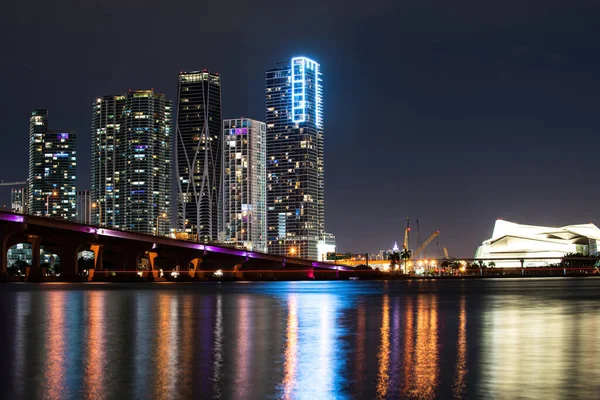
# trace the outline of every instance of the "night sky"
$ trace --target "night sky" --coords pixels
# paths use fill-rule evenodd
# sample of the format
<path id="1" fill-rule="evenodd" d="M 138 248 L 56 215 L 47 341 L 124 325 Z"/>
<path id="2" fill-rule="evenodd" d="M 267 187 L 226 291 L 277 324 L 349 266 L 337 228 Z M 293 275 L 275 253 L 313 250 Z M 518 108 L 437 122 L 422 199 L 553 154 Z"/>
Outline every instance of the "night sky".
<path id="1" fill-rule="evenodd" d="M 520 223 L 558 225 L 593 222 L 600 226 L 598 163 L 600 147 L 600 26 L 600 3 L 596 0 L 509 0 L 490 2 L 469 0 L 337 1 L 302 0 L 297 2 L 108 0 L 96 2 L 72 1 L 8 0 L 0 12 L 0 72 L 2 77 L 0 155 L 0 180 L 24 180 L 27 175 L 28 118 L 32 108 L 48 108 L 50 129 L 72 129 L 78 132 L 78 189 L 89 188 L 91 106 L 96 97 L 152 87 L 175 101 L 178 71 L 206 69 L 222 74 L 223 118 L 246 116 L 264 121 L 265 71 L 300 54 L 315 59 L 321 64 L 324 80 L 326 230 L 337 235 L 338 251 L 374 252 L 402 241 L 406 217 L 420 218 L 422 239 L 440 229 L 439 246 L 447 246 L 451 256 L 473 256 L 476 246 L 489 237 L 497 217 Z M 0 192 L 3 204 L 9 201 L 7 188 Z M 428 253 L 436 255 L 435 241 Z"/>

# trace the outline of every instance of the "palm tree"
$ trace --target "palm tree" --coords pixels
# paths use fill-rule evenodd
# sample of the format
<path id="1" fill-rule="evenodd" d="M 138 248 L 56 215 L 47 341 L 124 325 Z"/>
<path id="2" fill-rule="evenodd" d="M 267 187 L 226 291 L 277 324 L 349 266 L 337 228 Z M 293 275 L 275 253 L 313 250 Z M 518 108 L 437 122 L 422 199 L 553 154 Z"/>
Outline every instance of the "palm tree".
<path id="1" fill-rule="evenodd" d="M 404 247 L 401 253 L 400 252 L 400 256 L 404 262 L 404 270 L 406 274 L 407 272 L 407 260 L 409 260 L 411 256 L 411 254 L 409 250 L 405 248 Z"/>
<path id="2" fill-rule="evenodd" d="M 400 254 L 396 252 L 393 252 L 389 254 L 388 259 L 390 262 L 390 266 L 393 272 L 394 271 L 395 271 L 396 266 L 399 264 L 400 258 Z"/>

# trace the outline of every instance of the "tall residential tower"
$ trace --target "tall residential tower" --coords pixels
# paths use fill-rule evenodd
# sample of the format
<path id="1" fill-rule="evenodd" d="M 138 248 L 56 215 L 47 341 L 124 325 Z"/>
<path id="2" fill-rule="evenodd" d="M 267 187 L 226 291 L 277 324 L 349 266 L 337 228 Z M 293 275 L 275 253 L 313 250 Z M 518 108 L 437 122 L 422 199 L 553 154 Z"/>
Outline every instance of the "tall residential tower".
<path id="1" fill-rule="evenodd" d="M 267 71 L 266 76 L 267 167 L 267 193 L 268 243 L 269 253 L 315 259 L 319 257 L 318 246 L 324 235 L 324 175 L 323 152 L 323 94 L 321 82 L 320 64 L 305 57 L 294 57 L 288 66 Z"/>
<path id="2" fill-rule="evenodd" d="M 30 118 L 29 141 L 29 168 L 27 192 L 28 196 L 27 210 L 31 214 L 49 216 L 75 221 L 76 215 L 76 135 L 74 131 L 48 130 L 48 110 L 34 109 Z"/>
<path id="3" fill-rule="evenodd" d="M 220 241 L 242 247 L 252 251 L 267 252 L 266 211 L 266 123 L 246 118 L 223 120 L 223 201 L 222 232 Z"/>
<path id="4" fill-rule="evenodd" d="M 167 234 L 170 229 L 169 219 L 171 199 L 171 185 L 172 103 L 162 94 L 156 93 L 152 90 L 136 90 L 122 95 L 99 97 L 93 105 L 92 122 L 92 165 L 91 198 L 95 211 L 92 219 L 94 223 L 131 231 L 150 234 Z"/>
<path id="5" fill-rule="evenodd" d="M 181 72 L 178 79 L 178 105 L 176 123 L 176 144 L 175 148 L 177 169 L 178 201 L 177 215 L 180 227 L 187 230 L 201 242 L 216 241 L 219 233 L 222 199 L 222 150 L 221 101 L 221 80 L 218 74 L 205 71 Z"/>

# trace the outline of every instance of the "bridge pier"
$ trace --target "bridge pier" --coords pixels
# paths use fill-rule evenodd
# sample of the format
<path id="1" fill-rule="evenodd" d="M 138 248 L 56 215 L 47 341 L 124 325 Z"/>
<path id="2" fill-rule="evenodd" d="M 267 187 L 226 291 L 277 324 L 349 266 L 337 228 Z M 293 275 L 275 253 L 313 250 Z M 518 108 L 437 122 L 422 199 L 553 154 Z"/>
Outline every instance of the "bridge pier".
<path id="1" fill-rule="evenodd" d="M 62 281 L 78 281 L 79 271 L 78 258 L 79 252 L 81 248 L 85 243 L 81 244 L 76 242 L 65 242 L 60 245 L 60 249 L 59 254 L 61 265 L 60 264 L 61 274 L 60 276 Z"/>
<path id="2" fill-rule="evenodd" d="M 26 267 L 26 280 L 36 282 L 43 281 L 45 277 L 45 267 L 43 271 L 40 265 L 41 237 L 32 235 L 29 235 L 27 242 L 31 244 L 32 258 L 31 266 L 28 270 Z"/>
<path id="3" fill-rule="evenodd" d="M 240 269 L 243 267 L 244 263 L 239 263 L 241 264 L 236 264 L 233 268 L 233 275 L 235 279 L 243 280 L 244 278 L 244 272 Z"/>
<path id="4" fill-rule="evenodd" d="M 192 264 L 192 268 L 193 269 L 189 270 L 189 274 L 190 278 L 195 279 L 201 278 L 200 277 L 200 272 L 199 274 L 200 267 L 202 263 L 202 258 L 197 257 L 188 262 L 187 265 Z"/>
<path id="5" fill-rule="evenodd" d="M 8 257 L 7 253 L 11 245 L 9 239 L 14 235 L 22 232 L 26 230 L 27 228 L 26 224 L 5 224 L 1 225 L 0 230 L 0 278 L 7 276 L 8 272 L 7 270 L 8 264 Z"/>
<path id="6" fill-rule="evenodd" d="M 149 251 L 148 253 L 147 251 L 148 259 L 148 264 L 149 270 L 146 272 L 147 276 L 144 276 L 150 281 L 154 281 L 158 279 L 159 278 L 158 274 L 158 270 L 156 268 L 155 264 L 155 260 L 158 256 L 158 253 L 155 251 Z"/>

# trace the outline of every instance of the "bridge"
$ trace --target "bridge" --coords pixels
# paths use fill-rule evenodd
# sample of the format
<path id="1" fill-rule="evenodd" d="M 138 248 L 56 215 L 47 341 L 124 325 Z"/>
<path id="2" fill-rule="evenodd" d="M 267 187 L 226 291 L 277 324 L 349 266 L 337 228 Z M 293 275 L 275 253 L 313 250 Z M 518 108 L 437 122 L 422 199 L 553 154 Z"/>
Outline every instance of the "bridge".
<path id="1" fill-rule="evenodd" d="M 275 275 L 297 279 L 309 279 L 322 277 L 335 278 L 357 272 L 353 267 L 290 257 L 286 257 L 208 244 L 198 243 L 75 223 L 52 218 L 18 214 L 0 210 L 0 278 L 7 279 L 7 252 L 13 246 L 20 243 L 29 243 L 32 249 L 32 264 L 27 274 L 27 281 L 43 281 L 47 279 L 45 270 L 40 263 L 40 249 L 60 257 L 61 281 L 108 280 L 110 267 L 110 276 L 138 277 L 142 280 L 161 280 L 161 272 L 175 272 L 183 279 L 207 279 L 219 270 L 241 280 L 249 274 Z M 81 251 L 90 251 L 94 253 L 93 267 L 85 278 L 79 273 L 78 262 Z M 146 269 L 142 271 L 137 270 L 142 260 L 146 260 Z"/>

